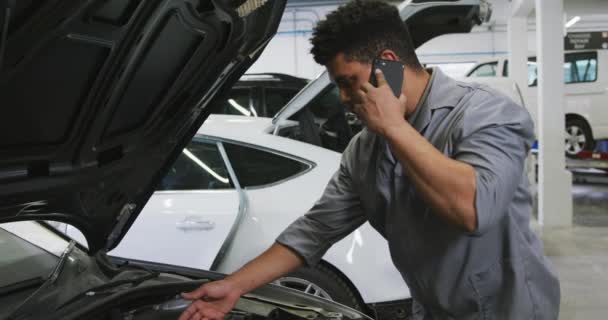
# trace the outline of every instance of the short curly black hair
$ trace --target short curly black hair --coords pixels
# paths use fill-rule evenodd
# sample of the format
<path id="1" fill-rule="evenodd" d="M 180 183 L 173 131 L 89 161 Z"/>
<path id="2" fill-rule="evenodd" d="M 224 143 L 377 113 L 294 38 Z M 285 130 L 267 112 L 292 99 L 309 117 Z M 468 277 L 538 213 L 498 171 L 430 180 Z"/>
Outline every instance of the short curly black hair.
<path id="1" fill-rule="evenodd" d="M 422 66 L 417 58 L 407 25 L 401 19 L 396 7 L 385 2 L 374 0 L 354 0 L 329 13 L 325 19 L 319 22 L 313 31 L 311 52 L 316 62 L 325 66 L 340 53 L 344 53 L 346 59 L 370 64 L 384 50 L 389 49 L 394 51 L 405 65 L 415 70 L 421 70 Z"/>

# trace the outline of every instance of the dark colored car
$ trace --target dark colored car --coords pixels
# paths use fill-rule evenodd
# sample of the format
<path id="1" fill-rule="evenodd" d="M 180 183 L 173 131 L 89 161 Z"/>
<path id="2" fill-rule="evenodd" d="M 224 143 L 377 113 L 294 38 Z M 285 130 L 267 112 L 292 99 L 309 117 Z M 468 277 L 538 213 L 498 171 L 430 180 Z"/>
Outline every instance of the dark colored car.
<path id="1" fill-rule="evenodd" d="M 237 83 L 233 86 L 228 95 L 219 101 L 220 106 L 218 106 L 215 112 L 223 114 L 268 117 L 274 117 L 308 82 L 308 80 L 285 74 L 273 73 L 262 73 L 260 74 L 246 74 L 241 77 Z"/>
<path id="2" fill-rule="evenodd" d="M 1 0 L 0 8 L 0 167 L 0 319 L 30 319 L 175 319 L 188 304 L 176 295 L 197 288 L 202 282 L 219 279 L 222 275 L 204 271 L 137 261 L 111 261 L 105 253 L 117 246 L 173 163 L 210 113 L 209 106 L 233 85 L 257 58 L 276 31 L 285 7 L 285 1 L 277 0 L 86 0 L 13 1 Z M 228 319 L 367 319 L 362 314 L 328 301 L 285 288 L 268 286 L 242 298 Z M 42 221 L 62 222 L 78 228 L 86 238 L 88 249 L 76 244 Z"/>

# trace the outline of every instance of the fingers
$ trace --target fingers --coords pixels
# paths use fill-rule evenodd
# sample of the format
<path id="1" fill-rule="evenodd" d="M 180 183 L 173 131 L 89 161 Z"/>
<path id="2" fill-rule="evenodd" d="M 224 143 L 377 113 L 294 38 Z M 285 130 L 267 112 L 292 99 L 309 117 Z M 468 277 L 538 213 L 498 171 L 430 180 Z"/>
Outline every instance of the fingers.
<path id="1" fill-rule="evenodd" d="M 192 303 L 186 310 L 184 310 L 178 319 L 179 320 L 188 320 L 193 319 L 195 314 L 197 314 L 197 312 L 196 305 L 195 307 Z"/>
<path id="2" fill-rule="evenodd" d="M 363 91 L 363 92 L 367 93 L 371 91 L 375 88 L 371 83 L 367 82 L 365 82 L 361 87 L 359 91 Z"/>
<path id="3" fill-rule="evenodd" d="M 225 313 L 217 310 L 211 303 L 208 303 L 201 300 L 196 300 L 182 313 L 178 320 L 219 320 L 224 319 Z"/>
<path id="4" fill-rule="evenodd" d="M 364 90 L 361 89 L 357 90 L 357 95 L 359 96 L 360 100 L 361 101 L 365 101 L 365 99 L 369 98 L 367 97 L 367 93 Z"/>
<path id="5" fill-rule="evenodd" d="M 375 71 L 374 70 L 377 81 L 377 87 L 380 87 L 384 85 L 387 85 L 387 82 L 383 73 L 381 69 L 377 69 Z"/>
<path id="6" fill-rule="evenodd" d="M 364 92 L 368 93 L 375 89 L 376 88 L 380 88 L 381 86 L 388 85 L 388 84 L 381 69 L 375 69 L 375 74 L 377 85 L 376 87 L 369 82 L 365 82 L 361 87 L 361 88 Z"/>
<path id="7" fill-rule="evenodd" d="M 405 105 L 407 101 L 407 97 L 402 93 L 399 98 L 400 103 L 403 105 Z"/>
<path id="8" fill-rule="evenodd" d="M 207 291 L 205 286 L 204 285 L 191 292 L 186 293 L 182 293 L 181 296 L 185 299 L 190 300 L 194 300 L 199 299 L 207 295 Z"/>

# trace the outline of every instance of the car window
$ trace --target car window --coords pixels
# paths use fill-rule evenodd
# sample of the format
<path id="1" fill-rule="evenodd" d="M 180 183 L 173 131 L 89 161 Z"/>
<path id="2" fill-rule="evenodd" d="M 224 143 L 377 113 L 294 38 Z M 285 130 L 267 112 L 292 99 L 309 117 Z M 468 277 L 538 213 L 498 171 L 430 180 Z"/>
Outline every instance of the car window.
<path id="1" fill-rule="evenodd" d="M 273 117 L 279 111 L 297 94 L 298 90 L 275 88 L 265 88 L 265 97 L 266 113 L 268 117 Z"/>
<path id="2" fill-rule="evenodd" d="M 224 143 L 224 147 L 239 182 L 242 187 L 255 187 L 275 183 L 292 177 L 310 168 L 310 165 L 272 152 L 261 150 L 251 147 L 228 143 Z"/>
<path id="3" fill-rule="evenodd" d="M 329 118 L 334 114 L 339 112 L 343 112 L 344 108 L 340 100 L 339 91 L 338 87 L 332 83 L 329 87 L 325 89 L 322 93 L 310 102 L 306 107 L 310 109 L 316 117 L 321 118 Z"/>
<path id="4" fill-rule="evenodd" d="M 585 52 L 583 53 L 569 53 L 565 55 L 565 60 L 563 69 L 564 79 L 564 83 L 567 84 L 587 82 L 593 82 L 597 80 L 597 72 L 598 68 L 597 59 L 597 52 Z M 530 57 L 528 63 L 528 85 L 533 87 L 537 85 L 538 79 L 538 72 L 537 68 L 536 57 Z M 503 75 L 508 77 L 508 60 L 506 60 Z"/>
<path id="5" fill-rule="evenodd" d="M 572 53 L 566 54 L 564 67 L 565 83 L 595 82 L 597 78 L 597 52 L 582 52 L 580 53 Z"/>
<path id="6" fill-rule="evenodd" d="M 535 59 L 536 58 L 529 58 L 527 63 L 528 85 L 529 87 L 536 86 L 537 84 L 537 65 Z M 504 63 L 503 71 L 503 75 L 504 77 L 508 77 L 509 73 L 508 69 L 509 65 L 509 60 L 505 60 Z"/>
<path id="7" fill-rule="evenodd" d="M 498 63 L 496 62 L 489 62 L 491 63 L 486 63 L 479 66 L 469 73 L 469 76 L 476 77 L 494 77 L 497 75 L 496 71 Z"/>
<path id="8" fill-rule="evenodd" d="M 215 143 L 205 142 L 193 140 L 182 152 L 165 177 L 158 188 L 158 190 L 196 190 L 227 189 L 232 188 L 232 182 L 217 146 Z"/>
<path id="9" fill-rule="evenodd" d="M 531 58 L 527 63 L 528 82 L 528 86 L 531 87 L 537 86 L 538 82 L 538 71 L 537 64 L 535 60 L 536 59 Z"/>
<path id="10" fill-rule="evenodd" d="M 257 116 L 257 110 L 253 109 L 251 97 L 251 89 L 234 89 L 229 92 L 228 97 L 222 99 L 220 103 L 219 112 L 221 114 L 234 115 Z"/>

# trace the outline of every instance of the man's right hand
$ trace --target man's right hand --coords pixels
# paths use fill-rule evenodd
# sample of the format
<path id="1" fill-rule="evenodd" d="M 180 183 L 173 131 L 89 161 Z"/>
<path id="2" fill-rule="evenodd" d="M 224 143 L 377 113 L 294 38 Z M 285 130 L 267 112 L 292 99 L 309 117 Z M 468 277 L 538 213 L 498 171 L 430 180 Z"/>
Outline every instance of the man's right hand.
<path id="1" fill-rule="evenodd" d="M 226 280 L 211 282 L 204 284 L 197 289 L 191 292 L 182 294 L 182 298 L 194 301 L 182 314 L 178 320 L 199 320 L 203 319 L 216 320 L 223 320 L 226 315 L 233 309 L 241 296 L 241 292 L 230 282 Z"/>
<path id="2" fill-rule="evenodd" d="M 182 294 L 183 298 L 193 301 L 189 307 L 180 316 L 179 320 L 222 320 L 234 307 L 241 296 L 282 276 L 302 266 L 304 262 L 298 255 L 282 245 L 275 243 L 261 255 L 250 262 L 238 271 L 230 275 L 223 280 L 207 283 L 192 292 Z"/>

